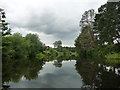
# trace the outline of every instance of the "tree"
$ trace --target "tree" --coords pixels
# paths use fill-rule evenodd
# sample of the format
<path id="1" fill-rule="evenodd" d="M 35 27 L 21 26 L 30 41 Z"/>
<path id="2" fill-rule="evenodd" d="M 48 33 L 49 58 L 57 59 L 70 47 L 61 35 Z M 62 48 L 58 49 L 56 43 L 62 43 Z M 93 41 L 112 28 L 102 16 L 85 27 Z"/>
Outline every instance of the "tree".
<path id="1" fill-rule="evenodd" d="M 107 2 L 107 3 L 101 6 L 98 10 L 98 15 L 97 13 L 95 17 L 94 30 L 94 34 L 96 38 L 96 43 L 97 45 L 114 44 L 114 41 L 116 41 L 116 43 L 120 43 L 120 2 Z"/>
<path id="2" fill-rule="evenodd" d="M 82 18 L 80 22 L 80 27 L 81 25 L 82 29 L 80 37 L 81 40 L 84 39 L 83 42 L 80 43 L 83 44 L 84 49 L 85 48 L 93 48 L 94 46 L 94 40 L 93 27 L 94 19 L 95 15 L 95 11 L 93 9 L 89 9 L 91 10 L 85 11 L 85 12 L 82 16 Z"/>
<path id="3" fill-rule="evenodd" d="M 56 67 L 57 67 L 61 68 L 62 66 L 62 60 L 58 60 L 54 61 L 53 65 Z"/>
<path id="4" fill-rule="evenodd" d="M 60 41 L 55 41 L 53 44 L 55 49 L 56 48 L 62 47 L 62 41 L 58 40 Z"/>
<path id="5" fill-rule="evenodd" d="M 2 51 L 3 61 L 6 61 L 8 59 L 17 59 L 15 58 L 20 59 L 18 58 L 26 59 L 28 56 L 28 52 L 30 49 L 30 43 L 27 39 L 26 41 L 25 38 L 23 38 L 21 34 L 17 33 L 14 34 L 6 37 L 3 37 L 3 47 Z"/>
<path id="6" fill-rule="evenodd" d="M 34 56 L 41 52 L 43 52 L 43 51 L 45 48 L 44 44 L 41 42 L 37 34 L 33 34 L 29 33 L 31 34 L 27 34 L 25 38 L 25 39 L 30 41 L 30 47 L 29 56 L 32 57 L 36 57 Z"/>
<path id="7" fill-rule="evenodd" d="M 5 20 L 6 17 L 5 14 L 4 10 L 0 8 L 0 34 L 3 36 L 10 35 L 11 33 L 10 34 L 11 30 L 8 26 L 8 24 Z"/>
<path id="8" fill-rule="evenodd" d="M 91 56 L 91 50 L 93 50 L 95 46 L 94 44 L 94 40 L 93 27 L 94 19 L 95 15 L 95 11 L 93 9 L 89 9 L 91 10 L 85 11 L 85 12 L 82 16 L 81 20 L 80 21 L 81 32 L 75 41 L 76 51 L 77 51 L 79 56 L 84 57 Z"/>
<path id="9" fill-rule="evenodd" d="M 2 40 L 4 38 L 1 38 L 7 35 L 10 35 L 11 34 L 11 30 L 12 29 L 8 28 L 8 24 L 5 20 L 6 17 L 5 14 L 4 10 L 0 8 L 0 48 L 1 50 L 3 47 L 2 48 L 3 44 L 5 46 Z M 0 49 L 0 53 L 1 54 L 2 53 Z M 7 43 L 7 42 L 6 41 L 6 43 Z"/>
<path id="10" fill-rule="evenodd" d="M 83 13 L 82 17 L 80 21 L 80 25 L 82 28 L 88 26 L 92 28 L 93 28 L 93 24 L 95 15 L 95 13 L 94 9 L 90 9 L 90 10 L 84 12 L 84 15 Z"/>

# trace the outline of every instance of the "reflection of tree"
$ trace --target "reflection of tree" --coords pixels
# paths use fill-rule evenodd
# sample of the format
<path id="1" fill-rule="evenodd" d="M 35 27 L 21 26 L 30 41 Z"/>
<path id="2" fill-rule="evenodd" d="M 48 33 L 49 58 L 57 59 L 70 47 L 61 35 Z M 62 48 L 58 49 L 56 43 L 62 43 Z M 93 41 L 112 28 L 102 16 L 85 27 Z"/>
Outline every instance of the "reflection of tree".
<path id="1" fill-rule="evenodd" d="M 42 62 L 36 61 L 34 60 L 31 64 L 31 60 L 30 59 L 29 64 L 27 70 L 24 76 L 25 76 L 25 78 L 29 80 L 36 79 L 38 76 L 39 71 L 41 70 L 44 63 L 42 60 Z"/>
<path id="2" fill-rule="evenodd" d="M 39 71 L 41 70 L 44 63 L 43 61 L 33 60 L 34 59 L 28 60 L 21 60 L 23 59 L 15 60 L 10 60 L 8 59 L 7 61 L 3 63 L 2 72 L 3 70 L 2 75 L 3 84 L 5 82 L 13 81 L 11 82 L 19 82 L 20 80 L 23 76 L 27 79 L 29 80 L 36 79 L 38 76 Z"/>
<path id="3" fill-rule="evenodd" d="M 76 69 L 81 76 L 82 76 L 84 84 L 84 86 L 90 86 L 90 88 L 96 88 L 94 87 L 103 88 L 113 88 L 120 87 L 120 76 L 117 75 L 113 72 L 115 71 L 111 71 L 107 72 L 102 65 L 98 67 L 98 65 L 92 62 L 85 60 L 79 60 L 78 62 L 77 60 L 75 67 L 76 65 Z"/>
<path id="4" fill-rule="evenodd" d="M 62 67 L 62 60 L 55 60 L 53 65 L 57 67 Z"/>
<path id="5" fill-rule="evenodd" d="M 116 88 L 120 87 L 120 76 L 116 74 L 115 73 L 113 69 L 113 71 L 111 70 L 107 71 L 106 72 L 105 67 L 104 68 L 102 64 L 99 68 L 99 72 L 101 72 L 100 78 L 101 80 L 101 86 L 97 85 L 98 86 L 102 88 L 109 88 L 107 87 L 111 88 L 115 88 L 118 87 Z"/>
<path id="6" fill-rule="evenodd" d="M 82 62 L 83 61 L 77 61 L 76 65 L 76 69 L 81 76 L 82 76 L 84 84 L 87 85 L 93 86 L 95 78 L 96 72 L 96 65 L 95 65 L 92 63 L 86 61 Z"/>

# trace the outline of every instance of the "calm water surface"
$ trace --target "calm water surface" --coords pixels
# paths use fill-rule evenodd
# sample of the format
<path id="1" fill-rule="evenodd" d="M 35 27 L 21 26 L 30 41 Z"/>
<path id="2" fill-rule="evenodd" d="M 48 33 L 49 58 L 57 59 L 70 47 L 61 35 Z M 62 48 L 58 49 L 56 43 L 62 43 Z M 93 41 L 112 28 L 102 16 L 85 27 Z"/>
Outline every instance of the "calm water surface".
<path id="1" fill-rule="evenodd" d="M 12 68 L 11 71 L 13 72 L 11 76 L 7 76 L 7 74 L 10 74 L 10 71 L 5 73 L 5 70 L 3 73 L 3 78 L 4 82 L 7 82 L 11 87 L 12 88 L 82 88 L 88 87 L 86 88 L 98 88 L 115 87 L 120 88 L 120 68 L 115 68 L 99 64 L 95 64 L 94 62 L 82 61 L 70 60 L 68 61 L 53 61 L 47 62 L 43 64 L 33 63 L 27 66 L 27 64 L 24 69 L 24 66 L 17 66 L 20 68 Z M 13 65 L 16 64 L 15 62 Z M 38 67 L 35 67 L 36 66 Z"/>
<path id="2" fill-rule="evenodd" d="M 46 63 L 43 67 L 43 69 L 39 71 L 38 76 L 38 78 L 33 80 L 26 80 L 24 77 L 24 75 L 19 82 L 20 83 L 14 83 L 12 82 L 8 83 L 12 86 L 11 87 L 28 88 L 80 88 L 83 84 L 81 76 L 79 75 L 75 69 L 76 60 L 75 62 L 75 60 L 73 61 L 63 61 L 62 63 L 62 67 L 56 67 L 54 64 L 53 66 L 54 62 L 46 62 Z"/>

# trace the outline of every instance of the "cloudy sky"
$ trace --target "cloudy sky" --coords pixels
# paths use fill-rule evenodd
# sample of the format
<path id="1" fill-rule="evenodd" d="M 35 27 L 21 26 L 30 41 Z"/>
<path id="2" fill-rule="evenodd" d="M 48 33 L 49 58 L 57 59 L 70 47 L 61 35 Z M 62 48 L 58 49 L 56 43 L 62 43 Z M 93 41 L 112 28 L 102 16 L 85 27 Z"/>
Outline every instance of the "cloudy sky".
<path id="1" fill-rule="evenodd" d="M 28 33 L 37 33 L 39 36 L 42 42 L 46 44 L 47 45 L 52 46 L 53 42 L 57 40 L 61 40 L 62 41 L 64 46 L 66 45 L 69 46 L 74 46 L 74 41 L 79 34 L 80 31 L 79 22 L 83 13 L 87 10 L 91 9 L 95 9 L 96 12 L 99 7 L 107 2 L 107 0 L 0 0 L 0 8 L 1 8 L 5 9 L 7 20 L 10 24 L 10 26 L 12 29 L 12 33 L 18 32 L 24 35 L 24 36 Z"/>

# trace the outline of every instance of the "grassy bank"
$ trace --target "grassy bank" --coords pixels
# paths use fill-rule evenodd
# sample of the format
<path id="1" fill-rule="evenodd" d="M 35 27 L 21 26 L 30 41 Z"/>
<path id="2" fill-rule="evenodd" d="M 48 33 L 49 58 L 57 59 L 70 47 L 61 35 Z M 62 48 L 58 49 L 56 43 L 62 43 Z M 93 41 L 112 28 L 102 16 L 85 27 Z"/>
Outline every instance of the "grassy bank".
<path id="1" fill-rule="evenodd" d="M 111 54 L 107 54 L 105 57 L 107 58 L 106 63 L 111 64 L 109 65 L 117 66 L 115 65 L 119 66 L 120 64 L 120 53 L 115 53 Z"/>
<path id="2" fill-rule="evenodd" d="M 120 59 L 120 53 L 115 53 L 111 54 L 107 54 L 105 57 L 108 59 Z"/>

